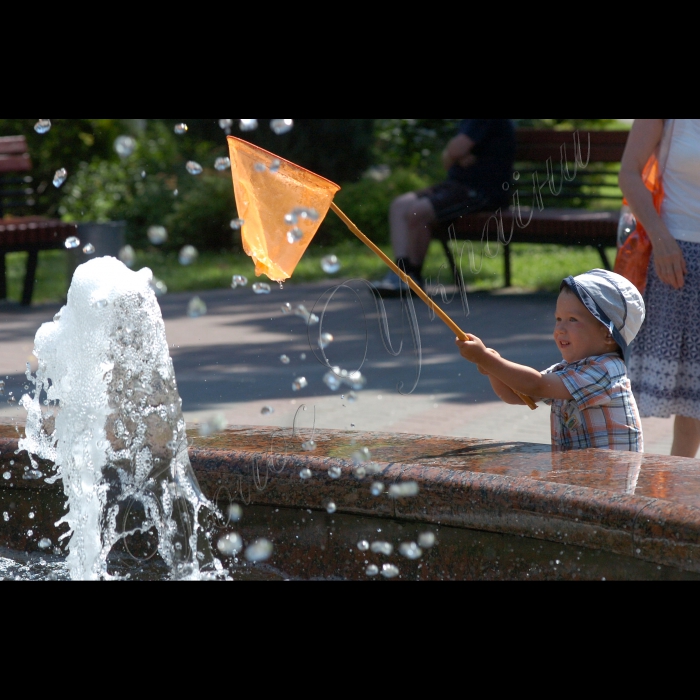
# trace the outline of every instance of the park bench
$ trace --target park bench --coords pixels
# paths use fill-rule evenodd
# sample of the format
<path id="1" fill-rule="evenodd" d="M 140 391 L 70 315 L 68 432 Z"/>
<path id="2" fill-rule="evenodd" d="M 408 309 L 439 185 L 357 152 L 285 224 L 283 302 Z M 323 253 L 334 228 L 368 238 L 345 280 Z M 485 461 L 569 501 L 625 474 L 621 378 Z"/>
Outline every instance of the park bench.
<path id="1" fill-rule="evenodd" d="M 76 234 L 76 225 L 37 216 L 26 215 L 35 205 L 32 177 L 27 174 L 33 167 L 24 136 L 0 137 L 0 301 L 7 298 L 7 289 L 5 257 L 8 252 L 27 252 L 27 260 L 21 300 L 21 305 L 30 305 L 34 288 L 39 251 L 64 248 L 66 239 Z M 6 216 L 10 210 L 26 213 L 22 216 Z"/>
<path id="2" fill-rule="evenodd" d="M 451 221 L 440 221 L 433 226 L 432 236 L 442 243 L 452 269 L 458 270 L 460 265 L 455 266 L 456 241 L 463 240 L 499 243 L 503 246 L 505 287 L 511 286 L 511 243 L 558 244 L 572 246 L 593 246 L 599 251 L 603 267 L 612 269 L 605 248 L 616 246 L 619 215 L 622 196 L 617 184 L 620 163 L 629 131 L 624 130 L 579 132 L 530 129 L 517 129 L 516 134 L 516 154 L 513 180 L 504 187 L 509 196 L 509 205 L 498 210 L 463 215 Z M 468 271 L 469 260 L 463 259 L 460 266 Z"/>

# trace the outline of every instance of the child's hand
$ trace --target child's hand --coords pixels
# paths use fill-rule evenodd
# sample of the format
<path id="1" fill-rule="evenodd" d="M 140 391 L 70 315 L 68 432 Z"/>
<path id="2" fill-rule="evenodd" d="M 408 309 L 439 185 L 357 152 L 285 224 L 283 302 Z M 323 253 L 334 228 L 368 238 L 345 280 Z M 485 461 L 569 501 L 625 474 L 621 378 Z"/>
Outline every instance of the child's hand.
<path id="1" fill-rule="evenodd" d="M 474 335 L 470 335 L 468 340 L 463 341 L 458 338 L 456 340 L 456 344 L 462 357 L 478 365 L 479 365 L 485 356 L 488 350 L 480 339 Z"/>

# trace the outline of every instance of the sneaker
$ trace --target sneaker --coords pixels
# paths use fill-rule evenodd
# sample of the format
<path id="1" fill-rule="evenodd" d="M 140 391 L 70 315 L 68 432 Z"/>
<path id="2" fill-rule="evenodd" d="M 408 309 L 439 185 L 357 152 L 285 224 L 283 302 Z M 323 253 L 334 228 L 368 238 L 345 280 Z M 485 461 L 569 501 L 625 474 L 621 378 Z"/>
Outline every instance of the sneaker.
<path id="1" fill-rule="evenodd" d="M 390 270 L 381 280 L 373 283 L 373 286 L 380 292 L 382 297 L 398 297 L 402 295 L 406 295 L 409 289 L 408 285 L 394 272 Z M 424 285 L 424 279 L 420 276 L 413 273 L 409 273 L 410 276 L 422 289 Z"/>

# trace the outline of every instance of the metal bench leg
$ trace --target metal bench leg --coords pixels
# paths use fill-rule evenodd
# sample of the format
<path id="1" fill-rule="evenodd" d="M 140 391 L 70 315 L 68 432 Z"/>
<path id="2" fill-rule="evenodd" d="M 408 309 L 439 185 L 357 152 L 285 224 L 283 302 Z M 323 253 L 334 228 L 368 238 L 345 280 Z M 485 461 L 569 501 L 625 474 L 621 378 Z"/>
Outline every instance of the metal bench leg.
<path id="1" fill-rule="evenodd" d="M 599 246 L 598 248 L 605 270 L 612 270 L 612 267 L 610 263 L 606 252 L 603 246 Z"/>
<path id="2" fill-rule="evenodd" d="M 6 253 L 0 253 L 0 300 L 3 300 L 7 298 L 6 266 Z"/>
<path id="3" fill-rule="evenodd" d="M 38 261 L 38 250 L 34 249 L 28 252 L 28 255 L 26 267 L 21 304 L 25 306 L 31 305 L 37 267 Z"/>
<path id="4" fill-rule="evenodd" d="M 504 287 L 509 288 L 511 285 L 511 264 L 510 247 L 507 243 L 503 245 L 504 257 L 504 272 L 505 282 Z"/>

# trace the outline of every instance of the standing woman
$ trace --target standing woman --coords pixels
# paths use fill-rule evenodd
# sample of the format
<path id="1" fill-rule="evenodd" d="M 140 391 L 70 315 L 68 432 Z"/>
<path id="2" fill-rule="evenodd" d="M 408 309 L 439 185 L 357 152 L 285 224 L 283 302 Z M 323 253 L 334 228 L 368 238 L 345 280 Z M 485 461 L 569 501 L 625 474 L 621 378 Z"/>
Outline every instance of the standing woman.
<path id="1" fill-rule="evenodd" d="M 644 297 L 647 312 L 646 320 L 630 350 L 628 372 L 641 416 L 667 417 L 675 415 L 671 455 L 694 458 L 700 446 L 700 119 L 640 119 L 634 121 L 622 159 L 619 181 L 620 187 L 633 213 L 645 229 L 653 247 Z M 643 183 L 642 174 L 649 157 L 657 152 L 664 195 L 659 214 L 655 209 L 651 193 Z"/>

